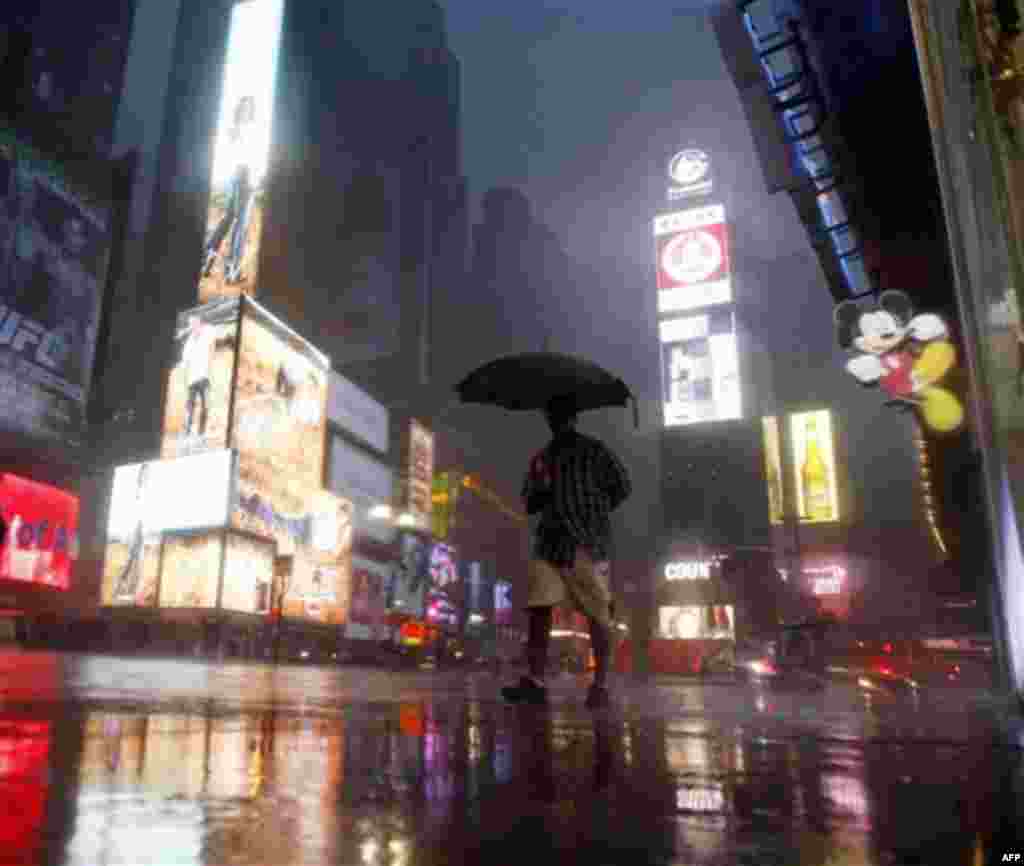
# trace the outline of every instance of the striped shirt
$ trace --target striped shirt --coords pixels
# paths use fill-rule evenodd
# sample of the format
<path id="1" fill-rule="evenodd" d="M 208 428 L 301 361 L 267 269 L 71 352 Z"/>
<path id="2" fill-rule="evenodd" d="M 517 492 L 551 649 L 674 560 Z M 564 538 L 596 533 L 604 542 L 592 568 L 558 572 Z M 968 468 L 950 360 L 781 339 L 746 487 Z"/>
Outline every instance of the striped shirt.
<path id="1" fill-rule="evenodd" d="M 577 547 L 585 547 L 596 561 L 603 561 L 610 557 L 611 534 L 610 515 L 631 493 L 631 483 L 626 469 L 616 456 L 600 441 L 573 430 L 557 437 L 533 458 L 523 484 L 522 495 L 530 514 L 540 512 L 533 552 L 536 557 L 561 567 L 573 565 Z"/>

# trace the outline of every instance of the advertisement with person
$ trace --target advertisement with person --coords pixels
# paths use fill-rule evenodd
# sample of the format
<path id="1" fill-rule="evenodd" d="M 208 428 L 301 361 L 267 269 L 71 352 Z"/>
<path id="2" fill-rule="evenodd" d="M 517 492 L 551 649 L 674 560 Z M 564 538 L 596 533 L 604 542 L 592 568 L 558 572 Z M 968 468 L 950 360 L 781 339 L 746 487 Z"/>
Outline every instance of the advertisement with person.
<path id="1" fill-rule="evenodd" d="M 270 610 L 275 546 L 273 542 L 228 532 L 221 609 L 249 613 L 266 613 Z"/>
<path id="2" fill-rule="evenodd" d="M 355 639 L 384 639 L 383 625 L 385 614 L 386 590 L 390 570 L 386 565 L 360 557 L 353 557 L 352 588 L 350 612 L 346 636 Z"/>
<path id="3" fill-rule="evenodd" d="M 73 565 L 78 556 L 79 497 L 65 491 L 11 474 L 0 474 L 0 510 L 7 532 L 0 537 L 0 579 L 35 584 L 61 590 L 69 589 Z"/>
<path id="4" fill-rule="evenodd" d="M 416 532 L 404 531 L 399 533 L 399 561 L 394 569 L 387 596 L 387 608 L 397 613 L 404 613 L 414 617 L 423 617 L 425 610 L 425 602 L 430 576 L 430 542 L 427 536 Z"/>
<path id="5" fill-rule="evenodd" d="M 239 326 L 239 304 L 231 300 L 214 302 L 183 312 L 178 317 L 175 338 L 180 347 L 175 365 L 170 372 L 166 395 L 162 448 L 164 459 L 228 447 L 228 418 Z"/>
<path id="6" fill-rule="evenodd" d="M 307 545 L 315 497 L 322 488 L 325 439 L 324 428 L 328 360 L 294 332 L 253 301 L 244 298 L 234 402 L 234 421 L 228 442 L 239 452 L 238 500 L 231 519 L 232 527 L 278 541 L 278 555 L 292 554 Z"/>
<path id="7" fill-rule="evenodd" d="M 730 309 L 659 322 L 659 333 L 662 350 L 664 422 L 666 426 L 677 426 L 695 423 L 740 419 L 742 414 L 738 348 L 734 317 Z"/>
<path id="8" fill-rule="evenodd" d="M 159 595 L 159 607 L 202 608 L 211 609 L 216 607 L 222 559 L 223 532 L 211 532 L 197 535 L 168 537 L 164 540 Z"/>
<path id="9" fill-rule="evenodd" d="M 115 469 L 111 493 L 101 597 L 104 604 L 146 606 L 155 605 L 162 533 L 220 527 L 226 526 L 234 472 L 234 461 L 231 451 L 221 450 L 177 459 L 119 466 Z"/>
<path id="10" fill-rule="evenodd" d="M 288 592 L 284 599 L 284 614 L 290 617 L 305 618 L 327 624 L 342 625 L 346 621 L 351 600 L 353 527 L 351 502 L 321 490 L 314 495 L 309 523 L 309 542 L 296 550 Z"/>
<path id="11" fill-rule="evenodd" d="M 74 437 L 82 428 L 90 385 L 112 234 L 109 177 L 91 176 L 32 148 L 0 124 L 0 297 L 0 424 L 6 429 L 45 438 Z"/>
<path id="12" fill-rule="evenodd" d="M 733 639 L 735 635 L 735 622 L 733 606 L 729 605 L 699 606 L 664 606 L 659 608 L 659 636 L 664 639 Z"/>
<path id="13" fill-rule="evenodd" d="M 654 222 L 657 270 L 658 314 L 674 313 L 706 306 L 729 303 L 732 299 L 727 227 L 723 205 L 711 205 L 683 211 L 659 215 Z"/>
<path id="14" fill-rule="evenodd" d="M 494 589 L 495 599 L 495 622 L 499 625 L 510 625 L 513 621 L 512 594 L 512 588 L 511 583 L 504 581 L 496 581 Z"/>
<path id="15" fill-rule="evenodd" d="M 248 0 L 235 3 L 232 10 L 221 91 L 221 103 L 214 151 L 209 210 L 198 293 L 200 303 L 219 297 L 255 294 L 263 218 L 263 196 L 267 174 L 283 8 L 283 0 Z"/>

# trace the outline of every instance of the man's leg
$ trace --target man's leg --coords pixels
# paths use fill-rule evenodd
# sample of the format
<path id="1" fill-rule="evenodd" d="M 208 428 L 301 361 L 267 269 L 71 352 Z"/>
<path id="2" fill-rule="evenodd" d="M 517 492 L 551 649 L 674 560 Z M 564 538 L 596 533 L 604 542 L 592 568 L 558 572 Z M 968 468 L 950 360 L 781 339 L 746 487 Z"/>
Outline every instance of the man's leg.
<path id="1" fill-rule="evenodd" d="M 188 393 L 186 405 L 186 412 L 185 435 L 191 435 L 193 423 L 193 419 L 196 397 L 196 385 L 194 384 L 188 386 Z"/>
<path id="2" fill-rule="evenodd" d="M 595 619 L 589 618 L 589 631 L 591 639 L 591 644 L 595 658 L 595 670 L 593 684 L 598 690 L 606 687 L 611 648 L 611 631 L 607 626 Z"/>
<path id="3" fill-rule="evenodd" d="M 530 676 L 539 685 L 543 685 L 545 678 L 550 640 L 550 635 L 552 619 L 552 607 L 533 607 L 528 609 L 528 629 L 527 658 Z"/>
<path id="4" fill-rule="evenodd" d="M 199 427 L 199 436 L 205 436 L 208 417 L 208 395 L 211 382 L 207 379 L 201 382 L 197 387 L 198 394 L 200 402 Z"/>

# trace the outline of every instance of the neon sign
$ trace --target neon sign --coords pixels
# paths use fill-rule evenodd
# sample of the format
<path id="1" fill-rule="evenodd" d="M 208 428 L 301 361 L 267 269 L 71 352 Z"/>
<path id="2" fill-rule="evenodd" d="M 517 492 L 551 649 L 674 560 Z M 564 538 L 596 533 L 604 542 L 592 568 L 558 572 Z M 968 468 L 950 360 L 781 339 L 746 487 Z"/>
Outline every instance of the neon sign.
<path id="1" fill-rule="evenodd" d="M 677 561 L 668 563 L 665 567 L 664 572 L 665 579 L 669 581 L 709 580 L 711 576 L 711 568 L 714 563 L 713 560 L 694 560 L 690 561 Z"/>

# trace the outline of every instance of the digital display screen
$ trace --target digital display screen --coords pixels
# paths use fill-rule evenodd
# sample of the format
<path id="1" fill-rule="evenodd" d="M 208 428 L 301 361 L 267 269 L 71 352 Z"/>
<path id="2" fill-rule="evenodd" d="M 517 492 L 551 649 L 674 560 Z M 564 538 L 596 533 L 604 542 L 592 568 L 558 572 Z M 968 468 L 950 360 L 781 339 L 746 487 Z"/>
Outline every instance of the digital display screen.
<path id="1" fill-rule="evenodd" d="M 118 466 L 114 472 L 107 532 L 109 541 L 130 542 L 139 533 L 150 535 L 166 531 L 177 531 L 224 527 L 227 523 L 234 469 L 233 454 L 228 450 L 219 450 L 181 458 Z"/>
<path id="2" fill-rule="evenodd" d="M 663 606 L 659 608 L 659 636 L 664 639 L 735 639 L 735 623 L 733 605 L 708 605 L 702 606 L 692 605 L 690 606 Z"/>
<path id="3" fill-rule="evenodd" d="M 16 137 L 10 129 L 0 123 L 0 361 L 0 426 L 11 431 L 77 443 L 83 429 L 85 408 L 89 393 L 111 242 L 112 208 L 108 181 L 86 176 L 79 168 L 43 154 Z"/>
<path id="4" fill-rule="evenodd" d="M 840 519 L 838 499 L 834 442 L 830 410 L 811 411 L 789 415 L 792 465 L 796 494 L 797 513 L 802 523 L 832 523 Z"/>
<path id="5" fill-rule="evenodd" d="M 416 617 L 423 617 L 425 610 L 425 602 L 430 576 L 430 543 L 428 538 L 422 534 L 404 531 L 399 533 L 400 560 L 394 570 L 388 591 L 387 605 L 389 609 Z"/>
<path id="6" fill-rule="evenodd" d="M 221 102 L 217 125 L 206 232 L 198 294 L 200 304 L 220 296 L 255 295 L 264 210 L 264 197 L 271 139 L 272 118 L 284 0 L 248 0 L 234 4 L 232 11 L 221 85 Z"/>
<path id="7" fill-rule="evenodd" d="M 265 613 L 270 610 L 275 548 L 273 542 L 259 540 L 229 532 L 228 537 L 224 571 L 222 609 L 250 613 Z"/>
<path id="8" fill-rule="evenodd" d="M 199 535 L 167 537 L 164 542 L 160 582 L 159 605 L 163 607 L 212 609 L 216 607 L 224 537 L 224 533 L 218 532 Z"/>
<path id="9" fill-rule="evenodd" d="M 248 300 L 243 303 L 233 425 L 228 441 L 239 453 L 238 501 L 231 518 L 231 527 L 277 540 L 279 555 L 291 554 L 318 543 L 314 531 L 332 534 L 334 527 L 321 528 L 326 517 L 314 526 L 313 505 L 322 488 L 325 439 L 324 432 L 328 363 L 325 357 L 256 303 Z"/>
<path id="10" fill-rule="evenodd" d="M 742 414 L 739 362 L 734 316 L 729 309 L 663 321 L 659 323 L 663 371 L 663 405 L 665 425 L 669 427 L 696 423 L 740 419 Z"/>
<path id="11" fill-rule="evenodd" d="M 228 418 L 238 336 L 240 308 L 237 302 L 229 300 L 213 302 L 181 313 L 177 319 L 175 337 L 177 345 L 175 363 L 169 374 L 166 396 L 162 446 L 162 457 L 166 459 L 226 448 L 228 444 Z"/>
<path id="12" fill-rule="evenodd" d="M 6 534 L 0 537 L 0 579 L 35 584 L 61 590 L 69 590 L 73 564 L 78 559 L 79 498 L 65 491 L 15 475 L 0 473 L 0 512 L 6 525 Z"/>

